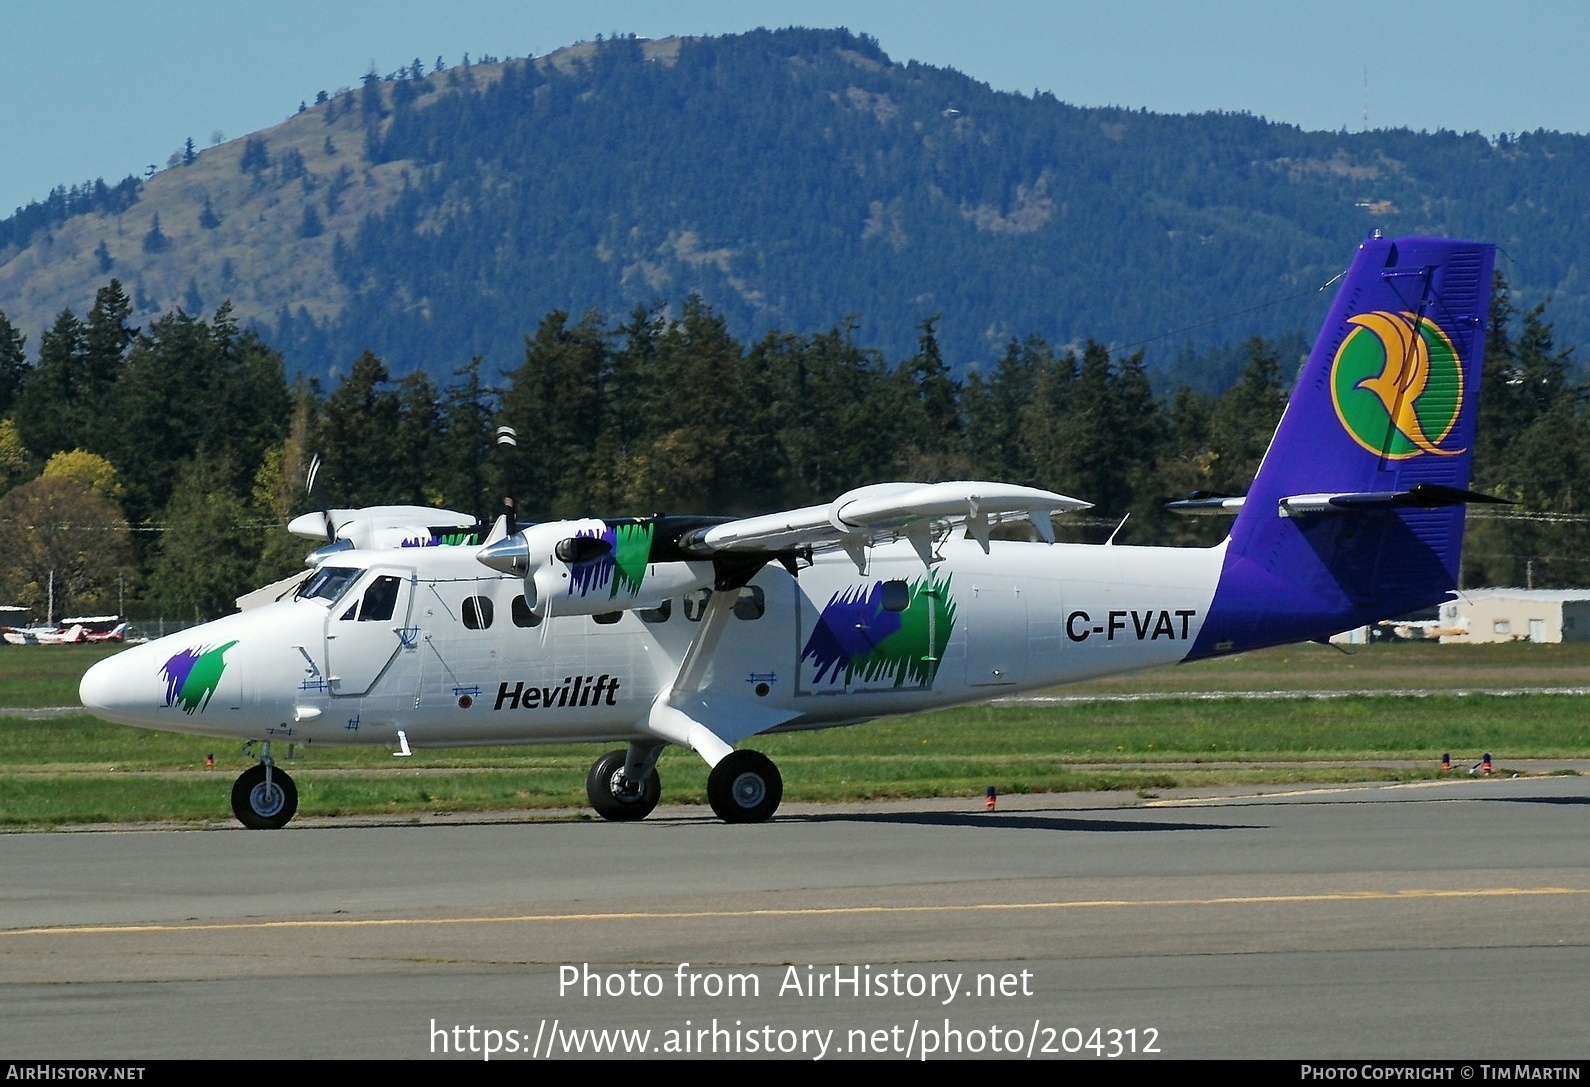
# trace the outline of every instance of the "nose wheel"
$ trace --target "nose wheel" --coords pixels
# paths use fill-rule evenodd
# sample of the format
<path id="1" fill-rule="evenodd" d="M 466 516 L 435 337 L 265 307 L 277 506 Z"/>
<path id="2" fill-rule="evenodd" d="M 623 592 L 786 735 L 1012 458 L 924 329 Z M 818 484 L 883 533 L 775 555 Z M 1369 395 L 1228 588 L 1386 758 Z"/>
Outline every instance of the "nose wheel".
<path id="1" fill-rule="evenodd" d="M 235 816 L 242 825 L 250 829 L 277 829 L 286 825 L 295 814 L 298 801 L 296 787 L 290 776 L 284 771 L 267 762 L 261 762 L 241 774 L 235 781 L 232 792 L 232 805 Z"/>
<path id="2" fill-rule="evenodd" d="M 640 761 L 641 774 L 638 781 L 626 774 L 626 751 L 621 749 L 606 753 L 593 764 L 587 777 L 587 794 L 592 807 L 603 818 L 612 821 L 634 821 L 644 819 L 658 805 L 661 790 L 659 777 L 655 768 L 655 755 Z"/>
<path id="3" fill-rule="evenodd" d="M 709 775 L 707 789 L 709 802 L 714 812 L 727 823 L 753 823 L 767 821 L 774 813 L 782 800 L 782 779 L 777 767 L 769 758 L 756 751 L 742 750 L 731 752 L 718 762 Z"/>

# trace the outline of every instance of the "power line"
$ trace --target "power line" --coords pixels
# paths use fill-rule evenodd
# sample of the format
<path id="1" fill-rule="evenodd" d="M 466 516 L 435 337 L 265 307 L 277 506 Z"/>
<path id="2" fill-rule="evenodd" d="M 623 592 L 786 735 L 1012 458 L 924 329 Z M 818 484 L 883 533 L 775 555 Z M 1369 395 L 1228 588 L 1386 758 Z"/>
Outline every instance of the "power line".
<path id="1" fill-rule="evenodd" d="M 1346 275 L 1344 270 L 1319 287 L 1308 289 L 1289 295 L 1273 299 L 1239 310 L 1213 317 L 1195 324 L 1163 333 L 1122 347 L 1119 351 L 1128 351 L 1163 339 L 1204 328 L 1230 318 L 1255 312 L 1282 303 L 1322 292 Z"/>

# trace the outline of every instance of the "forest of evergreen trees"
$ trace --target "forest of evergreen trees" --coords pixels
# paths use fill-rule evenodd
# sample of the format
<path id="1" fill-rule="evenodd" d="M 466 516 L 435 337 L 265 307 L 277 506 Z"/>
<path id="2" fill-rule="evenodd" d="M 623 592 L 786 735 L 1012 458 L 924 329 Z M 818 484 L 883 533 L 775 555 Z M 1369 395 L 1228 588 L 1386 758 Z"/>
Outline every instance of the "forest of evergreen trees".
<path id="1" fill-rule="evenodd" d="M 223 306 L 206 319 L 177 310 L 135 329 L 125 290 L 114 279 L 99 291 L 85 318 L 64 310 L 29 356 L 23 336 L 0 313 L 0 601 L 40 607 L 53 572 L 58 612 L 109 608 L 124 593 L 129 613 L 202 618 L 228 612 L 236 595 L 297 570 L 310 546 L 285 534 L 286 521 L 312 507 L 303 482 L 310 457 L 321 455 L 324 498 L 331 504 L 420 503 L 491 516 L 511 489 L 526 519 L 607 514 L 763 512 L 826 500 L 851 487 L 892 479 L 988 478 L 1046 487 L 1096 503 L 1089 516 L 1063 521 L 1072 539 L 1100 540 L 1130 511 L 1120 542 L 1208 544 L 1225 532 L 1224 521 L 1168 515 L 1162 502 L 1192 491 L 1245 492 L 1280 415 L 1296 364 L 1261 339 L 1249 342 L 1241 379 L 1217 397 L 1184 385 L 1165 398 L 1153 393 L 1139 354 L 1119 358 L 1092 341 L 1079 351 L 1059 351 L 1037 336 L 1011 340 L 996 365 L 957 381 L 943 360 L 934 317 L 920 323 L 915 353 L 893 361 L 860 343 L 848 324 L 813 332 L 771 331 L 749 344 L 732 337 L 721 314 L 693 295 L 671 317 L 663 307 L 637 308 L 624 319 L 551 311 L 524 335 L 523 363 L 507 373 L 486 373 L 477 357 L 440 386 L 421 370 L 398 379 L 368 350 L 331 389 L 289 376 L 282 355 Z M 1590 435 L 1586 392 L 1541 307 L 1519 314 L 1499 276 L 1492 303 L 1473 486 L 1519 501 L 1506 516 L 1471 521 L 1464 584 L 1585 585 L 1590 573 L 1582 538 L 1590 507 L 1580 480 Z M 499 424 L 515 426 L 521 443 L 511 463 L 496 459 L 492 435 Z"/>
<path id="2" fill-rule="evenodd" d="M 842 30 L 790 29 L 654 42 L 619 36 L 538 58 L 438 68 L 419 63 L 319 97 L 289 121 L 200 152 L 186 147 L 149 179 L 64 188 L 0 221 L 0 305 L 37 340 L 61 307 L 81 307 L 111 274 L 123 280 L 142 325 L 177 305 L 197 315 L 229 296 L 299 372 L 333 383 L 372 344 L 396 374 L 424 368 L 443 387 L 460 360 L 480 354 L 491 372 L 517 365 L 523 334 L 554 308 L 578 317 L 592 304 L 615 318 L 656 299 L 702 295 L 739 341 L 757 343 L 768 330 L 821 330 L 853 319 L 853 339 L 898 360 L 914 352 L 921 317 L 942 312 L 935 338 L 954 375 L 997 363 L 1010 336 L 1037 332 L 1052 344 L 1146 345 L 1145 364 L 1160 395 L 1182 383 L 1219 394 L 1244 366 L 1246 337 L 1264 334 L 1284 360 L 1295 352 L 1280 336 L 1317 326 L 1330 293 L 1322 291 L 1369 230 L 1493 241 L 1507 276 L 1530 302 L 1551 296 L 1553 319 L 1570 343 L 1590 338 L 1590 292 L 1579 267 L 1590 244 L 1590 135 L 1572 133 L 1310 132 L 1243 113 L 1175 115 L 1065 104 L 1049 94 L 999 92 L 955 70 L 893 60 L 872 39 Z M 1185 333 L 1202 353 L 1224 335 L 1232 357 L 1218 382 L 1172 358 Z"/>
<path id="3" fill-rule="evenodd" d="M 392 207 L 367 219 L 336 253 L 336 271 L 351 297 L 334 323 L 280 313 L 273 334 L 292 357 L 346 359 L 376 341 L 405 372 L 459 350 L 510 359 L 528 314 L 600 304 L 611 310 L 695 290 L 711 301 L 737 336 L 754 340 L 770 327 L 820 329 L 856 314 L 858 338 L 895 356 L 909 352 L 918 314 L 943 311 L 939 342 L 954 371 L 997 356 L 1007 336 L 1037 330 L 1052 342 L 1132 343 L 1256 303 L 1294 297 L 1231 325 L 1271 335 L 1318 321 L 1316 288 L 1334 275 L 1368 229 L 1492 240 L 1523 259 L 1509 274 L 1528 281 L 1531 298 L 1555 292 L 1557 319 L 1578 330 L 1590 322 L 1577 274 L 1590 172 L 1590 137 L 1542 132 L 1487 139 L 1476 133 L 1317 133 L 1243 114 L 1168 116 L 1135 110 L 1077 108 L 1046 94 L 999 93 L 953 70 L 893 62 L 873 39 L 843 31 L 789 29 L 683 41 L 672 63 L 647 62 L 636 39 L 611 38 L 572 66 L 511 62 L 491 84 L 473 85 L 466 69 L 359 90 L 369 161 L 412 164 L 412 182 Z M 1147 363 L 1158 379 L 1168 351 L 1151 345 Z M 432 82 L 447 90 L 421 107 L 415 95 Z"/>

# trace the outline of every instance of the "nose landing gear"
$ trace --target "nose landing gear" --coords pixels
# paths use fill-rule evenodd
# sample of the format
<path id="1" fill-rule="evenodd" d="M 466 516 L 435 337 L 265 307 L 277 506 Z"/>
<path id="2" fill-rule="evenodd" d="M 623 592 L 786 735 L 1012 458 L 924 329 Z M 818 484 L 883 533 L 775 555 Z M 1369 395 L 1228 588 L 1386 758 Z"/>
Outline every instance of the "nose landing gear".
<path id="1" fill-rule="evenodd" d="M 270 745 L 266 741 L 258 763 L 240 775 L 235 781 L 232 792 L 232 808 L 237 819 L 245 827 L 251 829 L 277 829 L 286 825 L 296 812 L 298 801 L 296 787 L 290 775 L 276 767 L 270 753 Z"/>
<path id="2" fill-rule="evenodd" d="M 656 758 L 661 749 L 660 745 L 638 753 L 631 768 L 635 776 L 626 772 L 627 751 L 621 749 L 606 753 L 593 764 L 587 777 L 587 794 L 593 809 L 605 819 L 612 821 L 633 821 L 644 819 L 656 806 L 660 798 L 660 780 L 655 767 Z"/>

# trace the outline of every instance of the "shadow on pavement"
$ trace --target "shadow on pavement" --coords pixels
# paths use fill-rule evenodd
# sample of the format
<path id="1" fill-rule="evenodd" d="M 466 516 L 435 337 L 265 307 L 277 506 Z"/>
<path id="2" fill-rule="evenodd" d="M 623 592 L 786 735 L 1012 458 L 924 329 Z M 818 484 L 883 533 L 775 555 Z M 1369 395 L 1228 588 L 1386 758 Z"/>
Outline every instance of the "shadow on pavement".
<path id="1" fill-rule="evenodd" d="M 838 822 L 889 823 L 931 826 L 974 827 L 986 829 L 1029 829 L 1080 832 L 1146 832 L 1268 829 L 1261 825 L 1127 820 L 1073 814 L 942 812 L 893 812 L 889 813 L 848 813 L 791 815 L 778 817 L 778 822 L 802 822 L 815 823 Z"/>

